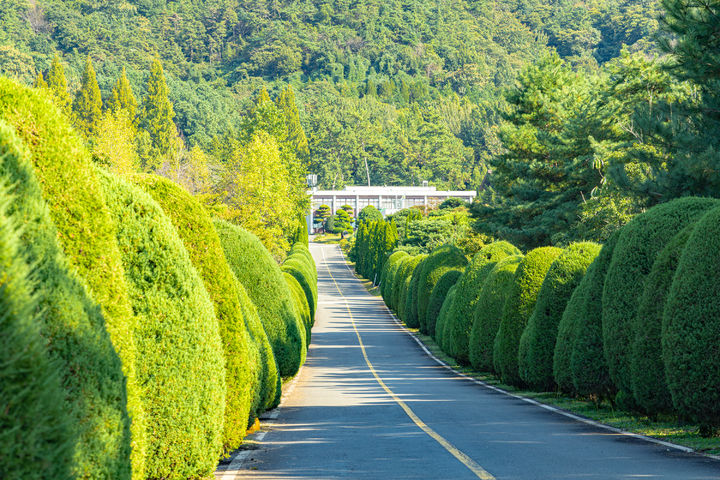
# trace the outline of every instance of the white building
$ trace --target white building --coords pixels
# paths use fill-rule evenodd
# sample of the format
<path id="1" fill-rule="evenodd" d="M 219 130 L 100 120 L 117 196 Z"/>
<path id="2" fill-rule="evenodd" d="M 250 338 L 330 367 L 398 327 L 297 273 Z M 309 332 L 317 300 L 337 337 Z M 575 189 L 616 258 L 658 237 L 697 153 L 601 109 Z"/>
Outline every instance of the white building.
<path id="1" fill-rule="evenodd" d="M 308 222 L 309 228 L 313 232 L 313 213 L 322 205 L 328 205 L 334 215 L 344 204 L 353 207 L 355 217 L 366 206 L 373 205 L 385 216 L 393 214 L 397 211 L 415 206 L 430 208 L 436 207 L 449 198 L 458 198 L 470 204 L 478 194 L 474 191 L 439 191 L 433 186 L 399 186 L 395 187 L 361 186 L 348 186 L 341 190 L 314 190 L 310 192 L 312 196 L 312 206 Z"/>

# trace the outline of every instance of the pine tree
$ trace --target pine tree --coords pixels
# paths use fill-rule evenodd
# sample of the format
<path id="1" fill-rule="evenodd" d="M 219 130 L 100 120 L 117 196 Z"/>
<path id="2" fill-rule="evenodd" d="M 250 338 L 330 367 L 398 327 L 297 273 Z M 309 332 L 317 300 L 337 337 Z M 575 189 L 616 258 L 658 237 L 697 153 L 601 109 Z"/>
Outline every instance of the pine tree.
<path id="1" fill-rule="evenodd" d="M 287 137 L 286 141 L 291 144 L 297 154 L 301 156 L 309 154 L 308 141 L 300 121 L 299 112 L 297 107 L 295 94 L 292 86 L 288 85 L 281 93 L 276 100 L 277 107 L 283 112 L 287 129 Z"/>
<path id="2" fill-rule="evenodd" d="M 139 126 L 150 136 L 150 147 L 148 157 L 144 160 L 149 167 L 157 167 L 162 163 L 164 158 L 168 158 L 179 144 L 177 128 L 174 122 L 175 114 L 172 104 L 169 99 L 169 93 L 162 66 L 159 60 L 154 60 L 147 83 L 147 93 L 142 102 L 139 118 Z"/>
<path id="3" fill-rule="evenodd" d="M 63 66 L 60 62 L 60 57 L 56 54 L 53 58 L 50 68 L 47 75 L 47 83 L 55 98 L 56 103 L 64 110 L 68 109 L 70 105 L 70 96 L 68 92 L 68 85 Z"/>
<path id="4" fill-rule="evenodd" d="M 110 111 L 115 114 L 119 113 L 122 110 L 126 111 L 129 118 L 134 119 L 137 112 L 137 101 L 133 93 L 132 88 L 126 74 L 125 68 L 123 66 L 122 74 L 113 88 L 110 98 L 108 99 L 107 106 Z"/>
<path id="5" fill-rule="evenodd" d="M 95 135 L 102 118 L 102 99 L 94 68 L 89 56 L 86 61 L 85 69 L 83 73 L 80 88 L 76 94 L 73 104 L 73 111 L 76 127 L 89 138 Z"/>

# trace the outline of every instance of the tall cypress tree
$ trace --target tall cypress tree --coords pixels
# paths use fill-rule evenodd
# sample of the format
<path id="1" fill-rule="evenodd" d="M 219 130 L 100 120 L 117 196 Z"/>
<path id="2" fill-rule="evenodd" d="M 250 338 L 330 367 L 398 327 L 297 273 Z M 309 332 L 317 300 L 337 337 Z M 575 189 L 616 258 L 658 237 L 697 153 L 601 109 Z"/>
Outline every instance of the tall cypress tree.
<path id="1" fill-rule="evenodd" d="M 297 154 L 301 156 L 309 154 L 308 141 L 300 121 L 298 108 L 297 107 L 295 94 L 292 86 L 288 85 L 281 93 L 276 100 L 276 104 L 283 113 L 285 118 L 285 122 L 287 127 L 287 137 L 286 141 L 291 144 Z"/>
<path id="2" fill-rule="evenodd" d="M 169 99 L 167 86 L 162 65 L 157 58 L 153 63 L 147 83 L 147 93 L 142 102 L 139 117 L 139 126 L 149 134 L 151 144 L 148 161 L 154 166 L 158 166 L 178 145 L 179 140 L 176 126 L 174 122 L 175 114 L 172 104 Z"/>
<path id="3" fill-rule="evenodd" d="M 70 105 L 70 96 L 68 92 L 68 86 L 63 65 L 61 64 L 59 55 L 56 54 L 53 58 L 50 68 L 47 75 L 47 83 L 55 98 L 56 103 L 64 110 L 68 109 Z"/>
<path id="4" fill-rule="evenodd" d="M 73 112 L 76 125 L 79 130 L 88 137 L 92 137 L 97 131 L 98 126 L 102 117 L 102 99 L 101 94 L 94 69 L 90 57 L 88 56 L 82 78 L 80 88 L 76 94 L 73 104 Z"/>
<path id="5" fill-rule="evenodd" d="M 43 76 L 42 72 L 39 72 L 34 82 L 34 87 L 37 88 L 47 88 L 49 87 Z"/>
<path id="6" fill-rule="evenodd" d="M 133 93 L 132 88 L 126 74 L 124 66 L 120 77 L 113 88 L 111 95 L 107 103 L 107 107 L 113 114 L 117 114 L 121 111 L 127 112 L 128 118 L 133 119 L 135 118 L 137 111 L 137 101 Z"/>

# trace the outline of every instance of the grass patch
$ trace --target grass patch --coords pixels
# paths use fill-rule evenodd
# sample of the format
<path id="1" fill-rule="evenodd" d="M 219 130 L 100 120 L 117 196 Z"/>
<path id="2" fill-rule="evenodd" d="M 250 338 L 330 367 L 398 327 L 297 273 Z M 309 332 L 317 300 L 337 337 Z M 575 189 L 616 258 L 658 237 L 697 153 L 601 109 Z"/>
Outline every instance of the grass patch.
<path id="1" fill-rule="evenodd" d="M 341 234 L 319 234 L 314 236 L 310 241 L 314 243 L 325 244 L 339 244 L 341 239 Z"/>

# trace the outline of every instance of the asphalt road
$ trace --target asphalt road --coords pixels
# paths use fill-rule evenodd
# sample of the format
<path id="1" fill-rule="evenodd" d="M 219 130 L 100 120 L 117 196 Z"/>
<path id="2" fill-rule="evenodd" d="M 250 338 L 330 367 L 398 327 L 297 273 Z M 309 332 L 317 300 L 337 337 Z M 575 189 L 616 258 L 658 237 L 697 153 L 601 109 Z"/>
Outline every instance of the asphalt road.
<path id="1" fill-rule="evenodd" d="M 436 363 L 391 319 L 380 298 L 372 297 L 346 267 L 337 246 L 310 245 L 319 271 L 319 308 L 307 362 L 274 418 L 266 419 L 257 449 L 246 452 L 216 475 L 223 479 L 478 479 L 720 479 L 720 462 L 600 429 L 488 389 L 456 375 Z"/>

